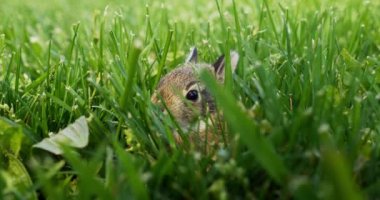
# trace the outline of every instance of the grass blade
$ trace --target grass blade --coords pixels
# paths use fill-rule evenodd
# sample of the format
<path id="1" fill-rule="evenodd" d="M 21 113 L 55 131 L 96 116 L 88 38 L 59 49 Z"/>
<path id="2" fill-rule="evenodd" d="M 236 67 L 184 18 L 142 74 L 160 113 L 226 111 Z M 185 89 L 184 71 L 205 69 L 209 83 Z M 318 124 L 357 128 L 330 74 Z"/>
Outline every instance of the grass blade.
<path id="1" fill-rule="evenodd" d="M 257 160 L 276 182 L 280 184 L 284 184 L 289 173 L 282 160 L 275 150 L 271 143 L 265 138 L 263 136 L 259 135 L 258 128 L 252 119 L 250 119 L 238 105 L 236 99 L 233 98 L 232 94 L 229 93 L 220 86 L 218 85 L 213 76 L 206 72 L 201 72 L 201 78 L 214 95 L 216 100 L 219 104 L 224 114 L 225 118 L 236 132 L 240 134 L 241 139 L 254 155 Z"/>

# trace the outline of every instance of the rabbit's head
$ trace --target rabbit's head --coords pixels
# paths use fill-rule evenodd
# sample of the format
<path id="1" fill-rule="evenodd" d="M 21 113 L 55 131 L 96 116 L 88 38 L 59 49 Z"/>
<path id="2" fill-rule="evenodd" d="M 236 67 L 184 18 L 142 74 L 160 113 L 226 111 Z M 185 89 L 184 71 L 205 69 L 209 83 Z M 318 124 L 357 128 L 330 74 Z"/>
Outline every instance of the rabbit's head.
<path id="1" fill-rule="evenodd" d="M 215 111 L 215 102 L 205 86 L 198 80 L 198 72 L 201 70 L 207 70 L 213 73 L 220 83 L 224 83 L 225 64 L 224 66 L 225 61 L 224 56 L 220 56 L 214 64 L 208 64 L 198 63 L 197 49 L 193 48 L 190 53 L 184 64 L 168 73 L 160 80 L 151 100 L 156 104 L 165 104 L 169 111 L 180 124 L 183 127 L 187 127 L 194 121 L 201 116 L 207 115 L 208 113 L 213 114 Z M 236 52 L 231 52 L 231 66 L 233 72 L 236 68 L 239 57 Z"/>

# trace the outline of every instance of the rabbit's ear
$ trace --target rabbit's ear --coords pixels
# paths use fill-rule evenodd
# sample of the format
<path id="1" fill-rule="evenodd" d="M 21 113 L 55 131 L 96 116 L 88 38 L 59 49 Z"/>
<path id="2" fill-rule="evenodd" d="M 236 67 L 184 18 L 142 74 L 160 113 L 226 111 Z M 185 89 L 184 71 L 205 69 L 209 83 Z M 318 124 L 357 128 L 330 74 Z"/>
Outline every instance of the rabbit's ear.
<path id="1" fill-rule="evenodd" d="M 225 68 L 225 56 L 223 55 L 221 55 L 213 65 L 215 71 L 216 77 L 217 75 L 218 80 L 224 80 Z M 239 54 L 236 52 L 234 51 L 230 53 L 231 67 L 232 72 L 234 72 L 237 67 L 238 62 L 239 58 Z"/>
<path id="2" fill-rule="evenodd" d="M 198 57 L 197 49 L 198 48 L 194 47 L 192 48 L 191 48 L 190 52 L 186 60 L 186 63 L 197 63 Z"/>

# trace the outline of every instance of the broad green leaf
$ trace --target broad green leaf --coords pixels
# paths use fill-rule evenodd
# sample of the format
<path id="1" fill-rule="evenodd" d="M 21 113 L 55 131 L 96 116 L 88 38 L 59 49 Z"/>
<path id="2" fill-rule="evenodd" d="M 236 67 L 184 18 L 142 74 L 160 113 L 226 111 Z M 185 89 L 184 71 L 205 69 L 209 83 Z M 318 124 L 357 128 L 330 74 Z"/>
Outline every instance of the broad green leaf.
<path id="1" fill-rule="evenodd" d="M 56 134 L 48 138 L 43 139 L 42 141 L 32 146 L 38 148 L 43 149 L 52 153 L 55 154 L 59 155 L 63 153 L 63 150 L 62 145 L 78 148 L 83 148 L 88 145 L 89 137 L 89 131 L 87 122 L 85 117 L 83 116 L 78 119 L 72 124 L 71 124 L 64 129 L 60 131 Z"/>
<path id="2" fill-rule="evenodd" d="M 37 199 L 35 192 L 31 192 L 32 182 L 30 177 L 22 162 L 18 159 L 19 153 L 21 149 L 24 136 L 21 126 L 17 124 L 6 118 L 0 117 L 0 152 L 2 155 L 0 159 L 4 159 L 7 164 L 2 167 L 6 167 L 6 170 L 0 170 L 0 177 L 4 180 L 5 184 L 5 188 L 1 188 L 3 195 L 10 195 L 14 193 L 20 193 L 28 199 Z M 4 160 L 0 160 L 1 163 Z"/>
<path id="3" fill-rule="evenodd" d="M 26 169 L 22 162 L 14 155 L 6 152 L 6 156 L 8 160 L 8 169 L 5 171 L 0 171 L 0 175 L 4 180 L 6 184 L 6 188 L 3 189 L 3 195 L 15 193 L 21 193 L 25 198 L 26 199 L 37 199 L 37 197 L 36 193 L 32 190 L 31 189 L 33 185 L 32 181 L 29 174 Z"/>
<path id="4" fill-rule="evenodd" d="M 17 157 L 21 149 L 23 138 L 24 136 L 21 127 L 9 120 L 1 117 L 0 120 L 0 149 L 1 151 L 11 153 Z"/>

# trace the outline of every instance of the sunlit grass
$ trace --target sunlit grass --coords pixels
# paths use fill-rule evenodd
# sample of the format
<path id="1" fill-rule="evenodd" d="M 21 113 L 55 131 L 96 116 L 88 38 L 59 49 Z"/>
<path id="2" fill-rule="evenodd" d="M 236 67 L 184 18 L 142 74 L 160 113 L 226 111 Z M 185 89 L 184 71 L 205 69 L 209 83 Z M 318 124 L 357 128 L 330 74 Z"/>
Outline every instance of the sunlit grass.
<path id="1" fill-rule="evenodd" d="M 380 45 L 379 2 L 353 0 L 347 1 L 218 1 L 72 1 L 54 0 L 46 1 L 2 1 L 0 8 L 0 189 L 4 199 L 40 198 L 61 199 L 73 198 L 78 199 L 150 199 L 220 199 L 251 198 L 348 199 L 375 198 L 379 196 L 379 183 L 380 102 Z M 194 46 L 198 48 L 200 61 L 212 62 L 221 54 L 234 50 L 241 55 L 236 75 L 226 77 L 226 86 L 220 86 L 207 74 L 201 74 L 201 79 L 210 89 L 227 124 L 225 132 L 228 143 L 213 155 L 197 151 L 187 141 L 181 146 L 175 146 L 171 129 L 179 125 L 169 116 L 164 116 L 149 101 L 159 78 L 183 62 L 189 49 Z M 35 143 L 64 128 L 82 115 L 89 119 L 90 143 L 85 149 L 68 149 L 61 157 L 31 147 Z"/>

